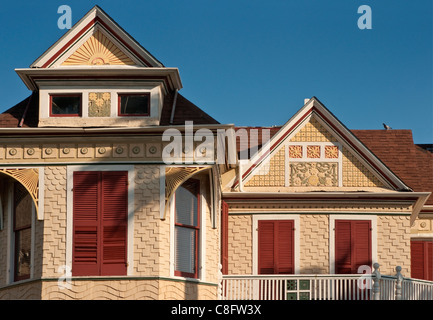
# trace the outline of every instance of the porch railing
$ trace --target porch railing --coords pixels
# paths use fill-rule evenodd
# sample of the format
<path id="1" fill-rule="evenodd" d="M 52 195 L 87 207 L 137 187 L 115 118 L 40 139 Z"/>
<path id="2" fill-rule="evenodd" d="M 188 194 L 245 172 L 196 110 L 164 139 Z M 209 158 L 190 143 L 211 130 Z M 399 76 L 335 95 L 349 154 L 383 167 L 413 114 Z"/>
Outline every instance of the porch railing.
<path id="1" fill-rule="evenodd" d="M 373 274 L 336 275 L 324 275 L 320 274 L 312 275 L 223 275 L 221 290 L 221 299 L 226 300 L 433 300 L 433 281 L 405 278 L 400 274 L 401 268 L 397 267 L 397 272 L 395 276 L 380 275 L 378 263 L 375 267 Z"/>

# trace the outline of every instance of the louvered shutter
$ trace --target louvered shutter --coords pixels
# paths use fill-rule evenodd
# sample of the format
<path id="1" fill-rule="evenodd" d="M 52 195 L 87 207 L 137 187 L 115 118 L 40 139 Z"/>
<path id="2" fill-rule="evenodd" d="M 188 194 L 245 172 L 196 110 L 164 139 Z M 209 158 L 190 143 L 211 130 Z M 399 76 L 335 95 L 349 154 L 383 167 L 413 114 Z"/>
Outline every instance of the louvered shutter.
<path id="1" fill-rule="evenodd" d="M 258 260 L 258 274 L 274 274 L 274 225 L 272 221 L 258 221 Z"/>
<path id="2" fill-rule="evenodd" d="M 290 274 L 294 273 L 294 225 L 292 220 L 260 220 L 258 223 L 258 274 Z"/>
<path id="3" fill-rule="evenodd" d="M 98 172 L 74 172 L 73 179 L 73 254 L 72 275 L 77 276 L 87 275 L 99 275 L 98 259 L 99 261 L 98 238 L 98 220 L 99 176 Z"/>
<path id="4" fill-rule="evenodd" d="M 112 172 L 84 171 L 82 172 L 74 172 L 73 181 L 73 256 L 72 275 L 77 276 L 110 275 L 126 275 L 127 224 L 127 204 L 128 200 L 127 193 L 128 173 L 123 171 L 119 172 Z"/>
<path id="5" fill-rule="evenodd" d="M 101 173 L 102 178 L 101 191 L 101 219 L 101 238 L 102 242 L 101 263 L 101 275 L 126 275 L 127 251 L 126 253 L 127 243 L 127 233 L 128 181 L 128 172 L 123 171 L 119 172 L 106 171 Z"/>
<path id="6" fill-rule="evenodd" d="M 354 274 L 358 273 L 358 268 L 363 265 L 371 266 L 372 262 L 371 253 L 371 222 L 368 220 L 335 220 L 335 256 L 336 274 Z"/>
<path id="7" fill-rule="evenodd" d="M 428 241 L 427 243 L 426 241 L 427 251 L 427 259 L 426 257 L 427 263 L 427 271 L 426 280 L 433 281 L 433 243 L 432 241 Z"/>
<path id="8" fill-rule="evenodd" d="M 222 273 L 224 274 L 228 274 L 228 213 L 229 209 L 228 204 L 224 201 L 222 201 L 221 227 L 221 253 L 222 269 Z"/>
<path id="9" fill-rule="evenodd" d="M 433 281 L 433 241 L 411 240 L 411 276 L 412 278 L 428 280 Z"/>
<path id="10" fill-rule="evenodd" d="M 281 274 L 294 274 L 294 226 L 293 221 L 275 221 L 276 233 L 276 251 L 275 255 L 277 258 L 276 269 L 274 273 Z"/>

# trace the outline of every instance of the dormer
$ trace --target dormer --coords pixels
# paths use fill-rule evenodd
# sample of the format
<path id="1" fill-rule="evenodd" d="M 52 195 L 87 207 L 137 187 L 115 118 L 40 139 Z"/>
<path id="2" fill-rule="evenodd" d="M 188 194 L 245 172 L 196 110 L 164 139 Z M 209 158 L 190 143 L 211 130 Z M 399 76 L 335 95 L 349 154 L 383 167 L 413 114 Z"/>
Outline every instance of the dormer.
<path id="1" fill-rule="evenodd" d="M 101 9 L 96 5 L 61 38 L 35 61 L 29 68 L 15 70 L 30 90 L 39 92 L 39 127 L 139 127 L 159 125 L 165 96 L 182 88 L 178 68 L 167 68 L 139 44 Z"/>

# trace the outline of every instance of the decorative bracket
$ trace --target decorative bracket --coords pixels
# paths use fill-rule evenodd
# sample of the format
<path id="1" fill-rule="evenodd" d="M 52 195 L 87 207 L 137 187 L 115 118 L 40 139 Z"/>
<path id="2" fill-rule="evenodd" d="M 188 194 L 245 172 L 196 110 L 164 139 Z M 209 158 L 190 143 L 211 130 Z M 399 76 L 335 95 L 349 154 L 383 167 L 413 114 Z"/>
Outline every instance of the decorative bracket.
<path id="1" fill-rule="evenodd" d="M 199 172 L 209 169 L 209 167 L 167 167 L 165 174 L 165 208 L 163 217 L 160 218 L 165 219 L 167 210 L 169 206 L 169 202 L 172 196 L 180 185 L 181 185 L 191 177 Z"/>
<path id="2" fill-rule="evenodd" d="M 0 169 L 0 173 L 3 173 L 11 177 L 22 184 L 29 193 L 33 200 L 35 205 L 36 211 L 38 213 L 38 205 L 39 201 L 38 194 L 39 172 L 38 168 L 25 168 L 21 169 Z"/>

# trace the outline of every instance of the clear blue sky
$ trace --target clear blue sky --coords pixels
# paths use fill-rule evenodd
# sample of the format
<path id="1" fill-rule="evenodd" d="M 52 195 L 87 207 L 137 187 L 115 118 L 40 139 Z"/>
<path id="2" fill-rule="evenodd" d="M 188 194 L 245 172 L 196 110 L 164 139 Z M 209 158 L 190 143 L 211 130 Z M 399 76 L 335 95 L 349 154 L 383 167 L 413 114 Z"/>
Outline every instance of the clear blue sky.
<path id="1" fill-rule="evenodd" d="M 15 72 L 15 68 L 27 67 L 66 32 L 57 28 L 58 6 L 65 4 L 72 8 L 73 24 L 96 4 L 100 6 L 144 47 L 166 66 L 179 68 L 184 87 L 181 91 L 183 95 L 222 123 L 233 123 L 237 125 L 260 126 L 283 125 L 303 104 L 304 98 L 315 96 L 350 129 L 382 129 L 382 121 L 396 129 L 412 129 L 415 143 L 433 143 L 433 84 L 432 80 L 433 18 L 433 0 L 382 0 L 378 1 L 366 0 L 271 0 L 265 1 L 247 0 L 214 0 L 102 1 L 98 2 L 63 0 L 65 1 L 15 1 L 2 2 L 0 9 L 0 25 L 1 57 L 0 61 L 1 95 L 0 111 L 6 110 L 30 94 Z M 358 29 L 358 8 L 362 5 L 369 5 L 372 10 L 372 30 Z"/>

